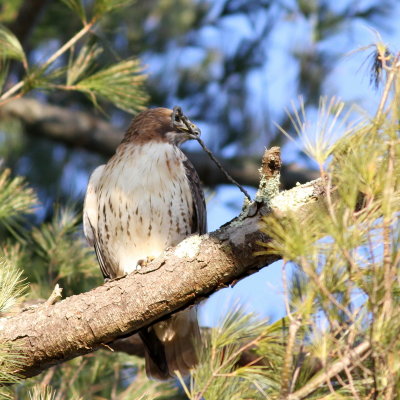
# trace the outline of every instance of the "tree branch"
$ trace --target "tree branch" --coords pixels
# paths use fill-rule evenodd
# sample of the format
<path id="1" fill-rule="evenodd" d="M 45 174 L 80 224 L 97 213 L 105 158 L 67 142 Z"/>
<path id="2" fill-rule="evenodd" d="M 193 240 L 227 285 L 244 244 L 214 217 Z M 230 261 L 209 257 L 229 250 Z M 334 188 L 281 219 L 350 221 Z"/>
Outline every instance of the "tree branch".
<path id="1" fill-rule="evenodd" d="M 24 361 L 18 372 L 23 377 L 33 376 L 50 367 L 80 355 L 94 351 L 122 336 L 132 334 L 141 328 L 165 317 L 172 313 L 198 302 L 217 290 L 254 272 L 278 259 L 275 255 L 253 255 L 259 248 L 258 241 L 267 242 L 270 238 L 258 229 L 262 224 L 262 217 L 276 210 L 281 214 L 288 210 L 295 211 L 300 215 L 325 197 L 324 184 L 320 179 L 307 184 L 279 194 L 263 203 L 248 206 L 241 215 L 212 233 L 200 236 L 191 236 L 172 249 L 168 249 L 158 258 L 141 270 L 131 274 L 124 278 L 107 283 L 86 293 L 70 297 L 53 305 L 41 305 L 36 308 L 24 311 L 17 315 L 0 319 L 0 339 L 15 343 L 21 351 Z"/>
<path id="2" fill-rule="evenodd" d="M 105 121 L 86 112 L 69 110 L 61 107 L 44 104 L 32 98 L 23 98 L 9 102 L 0 108 L 0 117 L 15 117 L 24 123 L 28 134 L 44 136 L 73 146 L 77 146 L 109 156 L 113 154 L 123 136 L 123 132 Z M 259 183 L 258 169 L 260 165 L 260 157 L 243 156 L 220 160 L 225 169 L 231 174 L 233 178 L 242 184 L 257 187 Z M 221 171 L 206 157 L 204 153 L 199 151 L 188 154 L 204 184 L 208 186 L 213 186 L 224 183 L 229 183 Z M 295 186 L 297 182 L 304 183 L 317 178 L 319 172 L 302 168 L 295 164 L 281 166 L 282 188 L 287 189 Z"/>

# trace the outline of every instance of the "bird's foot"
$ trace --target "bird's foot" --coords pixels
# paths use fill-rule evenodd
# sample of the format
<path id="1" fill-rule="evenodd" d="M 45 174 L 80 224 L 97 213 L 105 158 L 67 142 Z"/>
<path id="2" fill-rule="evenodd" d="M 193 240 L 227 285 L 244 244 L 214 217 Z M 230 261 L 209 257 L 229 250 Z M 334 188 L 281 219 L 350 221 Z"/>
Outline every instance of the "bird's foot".
<path id="1" fill-rule="evenodd" d="M 152 256 L 147 256 L 146 259 L 142 259 L 138 260 L 135 270 L 138 271 L 139 271 L 143 268 L 147 266 L 147 264 L 154 260 L 156 258 Z"/>
<path id="2" fill-rule="evenodd" d="M 151 262 L 156 258 L 152 256 L 147 256 L 146 259 L 142 259 L 138 260 L 137 264 L 134 270 L 134 271 L 138 272 L 142 270 L 142 268 L 144 268 Z"/>

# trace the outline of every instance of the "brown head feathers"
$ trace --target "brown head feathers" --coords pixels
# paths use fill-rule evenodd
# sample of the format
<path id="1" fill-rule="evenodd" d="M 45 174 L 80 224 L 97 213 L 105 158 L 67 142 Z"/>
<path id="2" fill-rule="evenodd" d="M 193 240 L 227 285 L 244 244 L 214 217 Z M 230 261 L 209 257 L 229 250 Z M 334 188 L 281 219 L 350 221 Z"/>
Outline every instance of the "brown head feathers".
<path id="1" fill-rule="evenodd" d="M 148 109 L 141 112 L 133 119 L 124 137 L 123 142 L 129 142 L 144 143 L 150 141 L 167 141 L 166 133 L 174 130 L 171 120 L 172 110 L 165 108 L 154 108 L 152 109 Z"/>
<path id="2" fill-rule="evenodd" d="M 137 115 L 133 120 L 126 133 L 122 143 L 128 143 L 143 144 L 151 141 L 166 142 L 178 146 L 188 140 L 193 139 L 197 139 L 200 134 L 199 128 L 195 125 L 184 115 L 179 107 L 175 107 L 173 111 L 166 108 L 157 108 L 145 110 Z"/>

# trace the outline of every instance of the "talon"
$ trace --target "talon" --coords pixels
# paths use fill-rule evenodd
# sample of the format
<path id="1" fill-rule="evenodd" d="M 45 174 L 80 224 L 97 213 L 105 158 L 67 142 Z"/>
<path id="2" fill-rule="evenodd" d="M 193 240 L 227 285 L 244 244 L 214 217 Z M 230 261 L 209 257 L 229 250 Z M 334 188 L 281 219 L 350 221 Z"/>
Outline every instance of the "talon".
<path id="1" fill-rule="evenodd" d="M 142 259 L 138 260 L 137 264 L 135 268 L 135 270 L 139 271 L 142 268 L 148 266 L 146 265 L 155 259 L 155 257 L 153 256 L 147 256 L 146 259 Z"/>
<path id="2" fill-rule="evenodd" d="M 134 270 L 136 271 L 140 271 L 141 269 L 147 265 L 147 261 L 143 259 L 139 259 L 141 260 L 138 260 L 137 264 Z"/>

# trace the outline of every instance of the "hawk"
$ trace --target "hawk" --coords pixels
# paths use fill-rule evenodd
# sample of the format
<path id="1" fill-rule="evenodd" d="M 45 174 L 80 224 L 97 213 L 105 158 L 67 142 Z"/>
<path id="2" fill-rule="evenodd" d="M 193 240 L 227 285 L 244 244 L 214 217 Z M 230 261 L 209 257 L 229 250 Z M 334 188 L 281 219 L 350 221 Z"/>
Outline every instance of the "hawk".
<path id="1" fill-rule="evenodd" d="M 174 246 L 191 234 L 202 234 L 206 232 L 206 211 L 204 197 L 198 176 L 193 166 L 178 146 L 187 140 L 194 139 L 201 131 L 183 115 L 180 109 L 155 108 L 143 111 L 134 118 L 116 152 L 107 163 L 96 168 L 90 177 L 85 198 L 83 215 L 84 233 L 89 244 L 93 246 L 103 275 L 105 279 L 114 279 L 125 275 L 141 267 L 148 261 L 158 256 L 168 247 Z M 195 306 L 175 314 L 168 319 L 143 329 L 139 333 L 145 348 L 146 371 L 148 376 L 159 379 L 167 379 L 173 376 L 176 369 L 184 376 L 197 363 L 194 345 L 200 337 Z"/>

